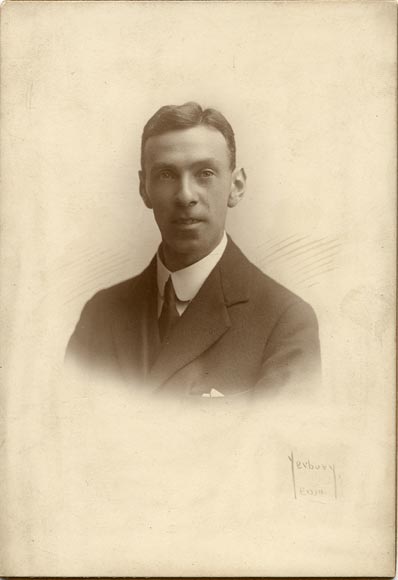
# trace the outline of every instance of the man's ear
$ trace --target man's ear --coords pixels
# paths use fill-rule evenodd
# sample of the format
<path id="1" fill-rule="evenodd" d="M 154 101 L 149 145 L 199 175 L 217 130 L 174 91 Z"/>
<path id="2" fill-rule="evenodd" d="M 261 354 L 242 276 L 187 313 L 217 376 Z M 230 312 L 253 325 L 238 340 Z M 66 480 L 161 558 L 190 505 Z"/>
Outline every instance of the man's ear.
<path id="1" fill-rule="evenodd" d="M 231 187 L 231 191 L 228 200 L 228 207 L 232 208 L 236 206 L 242 198 L 245 192 L 246 180 L 246 176 L 244 168 L 238 168 L 233 171 L 232 176 Z"/>
<path id="2" fill-rule="evenodd" d="M 146 190 L 145 181 L 145 175 L 142 169 L 138 172 L 139 178 L 139 191 L 142 198 L 147 208 L 152 209 L 152 205 L 149 197 Z"/>

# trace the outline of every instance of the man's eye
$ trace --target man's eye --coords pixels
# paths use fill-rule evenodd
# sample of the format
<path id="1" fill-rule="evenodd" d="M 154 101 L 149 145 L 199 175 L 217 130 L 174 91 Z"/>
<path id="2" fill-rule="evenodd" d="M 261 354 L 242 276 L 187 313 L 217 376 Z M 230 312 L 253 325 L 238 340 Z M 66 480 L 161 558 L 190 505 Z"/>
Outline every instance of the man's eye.
<path id="1" fill-rule="evenodd" d="M 199 174 L 201 178 L 209 178 L 215 175 L 213 171 L 208 169 L 203 169 L 205 170 L 201 170 Z"/>
<path id="2" fill-rule="evenodd" d="M 167 170 L 163 170 L 159 172 L 158 177 L 163 180 L 169 180 L 173 178 L 173 175 L 171 171 Z"/>

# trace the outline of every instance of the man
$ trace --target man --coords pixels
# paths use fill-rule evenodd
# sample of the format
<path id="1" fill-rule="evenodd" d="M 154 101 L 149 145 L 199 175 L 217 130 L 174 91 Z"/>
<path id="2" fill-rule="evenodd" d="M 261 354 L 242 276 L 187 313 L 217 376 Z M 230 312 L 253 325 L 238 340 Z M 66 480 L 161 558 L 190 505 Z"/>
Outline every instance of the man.
<path id="1" fill-rule="evenodd" d="M 306 385 L 318 375 L 320 358 L 317 320 L 312 308 L 297 296 L 271 279 L 251 264 L 225 232 L 227 209 L 236 206 L 244 195 L 246 179 L 244 169 L 237 167 L 234 133 L 225 116 L 213 109 L 204 109 L 192 102 L 179 106 L 164 106 L 155 113 L 144 128 L 141 146 L 140 194 L 146 206 L 153 211 L 162 239 L 158 252 L 146 269 L 136 277 L 99 292 L 87 303 L 68 346 L 67 358 L 109 377 L 122 377 L 130 385 L 140 386 L 148 392 L 172 394 L 178 396 L 230 397 L 258 395 L 272 390 L 285 388 L 287 384 Z"/>

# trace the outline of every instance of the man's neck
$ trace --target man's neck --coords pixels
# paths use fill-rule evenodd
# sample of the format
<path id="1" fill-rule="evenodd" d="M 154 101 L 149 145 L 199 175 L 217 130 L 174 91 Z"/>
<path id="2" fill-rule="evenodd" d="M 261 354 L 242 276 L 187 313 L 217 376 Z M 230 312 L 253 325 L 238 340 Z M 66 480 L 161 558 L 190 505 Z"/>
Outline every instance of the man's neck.
<path id="1" fill-rule="evenodd" d="M 158 315 L 160 315 L 163 303 L 163 298 L 166 284 L 171 274 L 174 289 L 177 299 L 177 309 L 180 315 L 194 298 L 215 266 L 221 258 L 227 245 L 227 236 L 224 234 L 218 245 L 208 254 L 201 259 L 187 266 L 171 272 L 164 263 L 159 251 L 157 257 L 157 275 L 158 297 Z"/>

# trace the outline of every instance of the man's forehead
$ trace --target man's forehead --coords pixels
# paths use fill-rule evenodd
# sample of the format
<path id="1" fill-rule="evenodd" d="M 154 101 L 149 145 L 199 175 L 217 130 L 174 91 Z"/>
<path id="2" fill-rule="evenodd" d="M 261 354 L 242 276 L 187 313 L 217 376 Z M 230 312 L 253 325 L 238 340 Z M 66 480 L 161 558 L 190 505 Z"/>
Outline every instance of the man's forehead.
<path id="1" fill-rule="evenodd" d="M 229 152 L 227 144 L 223 134 L 216 129 L 205 126 L 195 126 L 197 127 L 169 131 L 165 133 L 151 137 L 146 141 L 144 150 L 145 162 L 150 164 L 155 163 L 173 161 L 193 161 L 202 159 L 212 158 L 222 163 L 229 163 Z"/>

